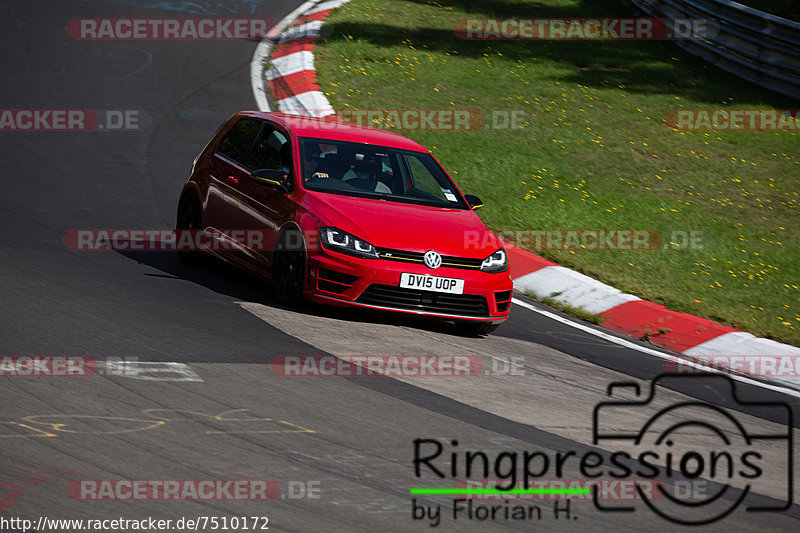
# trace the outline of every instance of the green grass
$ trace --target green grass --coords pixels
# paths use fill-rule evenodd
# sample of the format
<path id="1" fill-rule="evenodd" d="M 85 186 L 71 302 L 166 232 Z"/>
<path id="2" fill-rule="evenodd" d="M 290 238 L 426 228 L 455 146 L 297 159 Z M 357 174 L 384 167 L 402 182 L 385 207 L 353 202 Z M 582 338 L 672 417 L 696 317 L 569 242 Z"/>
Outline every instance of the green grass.
<path id="1" fill-rule="evenodd" d="M 615 0 L 517 0 L 495 1 L 355 0 L 335 12 L 326 23 L 330 32 L 315 52 L 320 84 L 336 109 L 479 109 L 486 117 L 494 110 L 523 111 L 530 125 L 520 130 L 434 131 L 400 131 L 431 149 L 464 191 L 479 195 L 486 205 L 479 213 L 492 229 L 656 229 L 669 241 L 673 231 L 700 231 L 702 250 L 670 243 L 655 251 L 543 251 L 539 254 L 619 288 L 676 310 L 700 315 L 761 335 L 800 346 L 800 231 L 797 224 L 800 177 L 800 135 L 794 132 L 684 132 L 671 130 L 662 120 L 668 111 L 683 108 L 796 108 L 797 103 L 727 74 L 687 54 L 669 41 L 466 41 L 455 38 L 452 24 L 462 17 L 571 18 L 631 16 L 630 10 Z"/>

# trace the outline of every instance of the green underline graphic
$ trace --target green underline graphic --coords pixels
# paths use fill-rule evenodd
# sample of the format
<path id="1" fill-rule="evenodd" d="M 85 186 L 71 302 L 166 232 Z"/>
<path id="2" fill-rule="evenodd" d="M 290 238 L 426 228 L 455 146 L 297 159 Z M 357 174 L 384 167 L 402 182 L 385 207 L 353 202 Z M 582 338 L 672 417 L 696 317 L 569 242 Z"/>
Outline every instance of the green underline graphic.
<path id="1" fill-rule="evenodd" d="M 414 487 L 409 489 L 411 495 L 450 495 L 454 494 L 461 495 L 510 495 L 533 494 L 543 494 L 547 495 L 558 494 L 572 495 L 573 494 L 590 494 L 590 488 L 540 488 L 520 489 L 502 490 L 494 488 L 464 488 L 442 487 Z"/>

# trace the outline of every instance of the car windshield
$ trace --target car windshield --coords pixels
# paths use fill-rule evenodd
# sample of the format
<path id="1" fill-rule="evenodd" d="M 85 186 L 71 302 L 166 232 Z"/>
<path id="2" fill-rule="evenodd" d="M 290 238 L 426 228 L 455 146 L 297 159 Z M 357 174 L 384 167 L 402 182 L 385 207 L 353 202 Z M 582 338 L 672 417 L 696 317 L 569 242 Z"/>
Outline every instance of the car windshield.
<path id="1" fill-rule="evenodd" d="M 469 209 L 453 183 L 433 158 L 428 154 L 366 144 L 324 139 L 300 138 L 303 182 L 305 189 L 349 196 L 377 198 L 385 200 L 459 209 Z"/>

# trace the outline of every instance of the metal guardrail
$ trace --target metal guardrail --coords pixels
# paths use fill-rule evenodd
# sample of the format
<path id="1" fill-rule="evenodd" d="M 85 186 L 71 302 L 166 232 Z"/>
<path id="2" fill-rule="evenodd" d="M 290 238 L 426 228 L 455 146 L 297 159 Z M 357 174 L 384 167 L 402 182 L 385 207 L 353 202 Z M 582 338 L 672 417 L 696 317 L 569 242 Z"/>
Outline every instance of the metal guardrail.
<path id="1" fill-rule="evenodd" d="M 681 48 L 725 70 L 751 82 L 785 95 L 800 99 L 800 23 L 781 18 L 728 0 L 622 0 L 650 17 L 668 19 L 691 19 L 707 21 L 708 32 L 675 41 Z"/>

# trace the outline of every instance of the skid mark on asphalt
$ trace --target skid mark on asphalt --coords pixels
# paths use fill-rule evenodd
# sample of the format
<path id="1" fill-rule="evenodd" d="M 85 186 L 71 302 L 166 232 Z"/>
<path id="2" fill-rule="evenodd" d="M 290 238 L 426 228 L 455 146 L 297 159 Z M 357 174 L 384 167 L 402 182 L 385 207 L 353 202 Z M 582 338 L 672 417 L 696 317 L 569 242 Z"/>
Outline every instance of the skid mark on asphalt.
<path id="1" fill-rule="evenodd" d="M 163 425 L 162 421 L 150 421 L 120 417 L 83 415 L 75 414 L 58 414 L 56 415 L 33 415 L 24 417 L 23 420 L 28 423 L 48 427 L 49 431 L 71 434 L 83 434 L 108 435 L 150 430 Z M 103 426 L 109 426 L 105 430 Z"/>
<path id="2" fill-rule="evenodd" d="M 282 433 L 316 433 L 311 429 L 279 418 L 240 416 L 248 413 L 248 409 L 229 410 L 215 415 L 192 411 L 165 409 L 146 409 L 141 412 L 148 418 L 137 418 L 75 414 L 30 415 L 22 418 L 21 422 L 15 421 L 0 422 L 0 438 L 60 437 L 66 435 L 113 435 L 146 431 L 178 423 L 200 423 L 205 429 L 203 434 L 259 434 Z M 207 429 L 210 424 L 214 429 Z"/>

